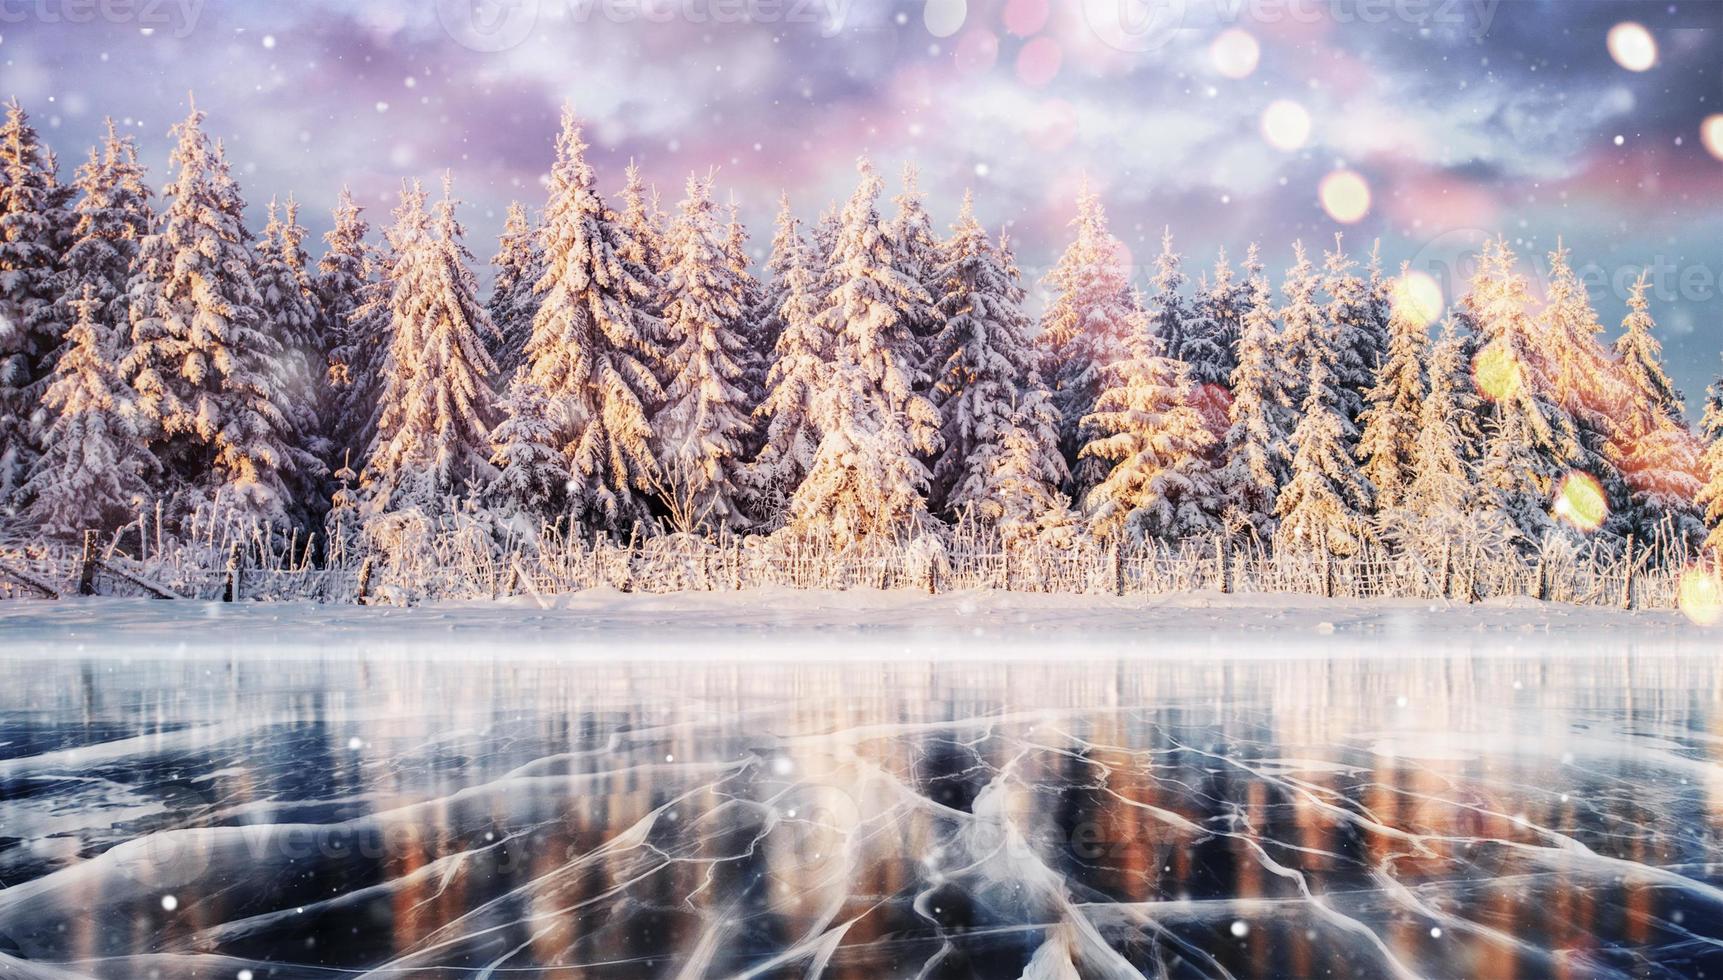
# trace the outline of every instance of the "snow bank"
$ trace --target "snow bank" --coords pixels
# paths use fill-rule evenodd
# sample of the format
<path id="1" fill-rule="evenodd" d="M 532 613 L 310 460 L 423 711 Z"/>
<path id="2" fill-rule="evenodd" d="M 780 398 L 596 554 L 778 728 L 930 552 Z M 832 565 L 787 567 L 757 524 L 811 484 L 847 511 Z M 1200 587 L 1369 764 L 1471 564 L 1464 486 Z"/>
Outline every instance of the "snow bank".
<path id="1" fill-rule="evenodd" d="M 111 599 L 19 600 L 0 603 L 0 634 L 12 656 L 101 655 L 401 655 L 443 657 L 540 656 L 609 659 L 619 656 L 668 659 L 946 658 L 1029 659 L 1202 654 L 1244 656 L 1416 653 L 1432 650 L 1488 654 L 1636 649 L 1693 652 L 1713 648 L 1720 636 L 1668 611 L 1620 611 L 1515 598 L 1468 606 L 1419 600 L 1338 601 L 1303 595 L 1194 592 L 1152 598 L 972 591 L 930 595 L 910 590 L 821 592 L 785 589 L 644 594 L 601 590 L 497 602 L 450 602 L 411 608 L 338 606 L 309 603 L 212 603 Z"/>

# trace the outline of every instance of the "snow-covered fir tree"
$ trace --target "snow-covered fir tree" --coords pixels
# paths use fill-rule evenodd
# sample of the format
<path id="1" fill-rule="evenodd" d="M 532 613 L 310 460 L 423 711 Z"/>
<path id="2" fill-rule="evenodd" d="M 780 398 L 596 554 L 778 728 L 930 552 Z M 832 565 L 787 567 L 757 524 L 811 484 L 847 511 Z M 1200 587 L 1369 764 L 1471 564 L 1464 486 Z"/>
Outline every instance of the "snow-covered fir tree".
<path id="1" fill-rule="evenodd" d="M 175 515 L 182 516 L 201 503 L 212 503 L 236 517 L 274 523 L 303 518 L 308 502 L 293 499 L 291 488 L 315 477 L 323 464 L 297 442 L 297 433 L 281 402 L 285 379 L 279 367 L 284 350 L 264 312 L 254 278 L 250 238 L 243 224 L 244 204 L 219 144 L 213 146 L 202 131 L 203 114 L 195 109 L 171 132 L 178 142 L 170 160 L 177 172 L 162 194 L 168 205 L 156 231 L 143 241 L 129 289 L 132 346 L 121 367 L 136 393 L 140 428 L 160 465 L 166 494 L 176 499 Z"/>
<path id="2" fill-rule="evenodd" d="M 763 526 L 776 529 L 786 519 L 789 500 L 812 467 L 822 437 L 816 423 L 820 394 L 828 379 L 833 354 L 831 333 L 820 320 L 822 306 L 813 247 L 801 238 L 796 220 L 785 208 L 774 244 L 774 284 L 782 296 L 775 314 L 777 339 L 764 397 L 754 416 L 763 429 L 763 441 L 749 472 L 751 508 Z"/>
<path id="3" fill-rule="evenodd" d="M 135 516 L 147 499 L 152 460 L 142 448 L 132 408 L 130 390 L 116 369 L 116 329 L 108 320 L 108 307 L 92 282 L 74 305 L 75 322 L 66 335 L 66 349 L 44 394 L 43 455 L 37 459 L 20 495 L 27 501 L 27 519 L 49 535 L 74 536 L 86 530 L 111 530 Z"/>
<path id="4" fill-rule="evenodd" d="M 1355 272 L 1355 264 L 1344 251 L 1341 237 L 1337 233 L 1335 249 L 1325 255 L 1323 289 L 1330 298 L 1323 311 L 1324 329 L 1331 334 L 1329 348 L 1335 359 L 1330 363 L 1331 377 L 1336 384 L 1342 410 L 1355 425 L 1359 424 L 1370 393 L 1375 385 L 1375 376 L 1384 349 L 1375 301 L 1376 291 Z"/>
<path id="5" fill-rule="evenodd" d="M 1424 368 L 1429 356 L 1429 339 L 1423 312 L 1410 299 L 1404 298 L 1391 308 L 1388 350 L 1361 418 L 1362 431 L 1358 450 L 1364 473 L 1376 491 L 1375 505 L 1382 510 L 1399 506 L 1414 476 L 1416 443 L 1420 427 L 1421 408 L 1428 394 Z M 1409 276 L 1409 263 L 1402 266 L 1401 277 Z"/>
<path id="6" fill-rule="evenodd" d="M 744 375 L 747 339 L 741 327 L 750 288 L 734 265 L 711 198 L 711 179 L 691 175 L 677 216 L 664 243 L 666 261 L 664 322 L 670 345 L 666 399 L 653 421 L 662 485 L 660 492 L 674 526 L 682 531 L 744 526 L 747 522 L 741 506 L 742 456 L 751 428 L 751 408 Z"/>
<path id="7" fill-rule="evenodd" d="M 282 352 L 275 362 L 281 385 L 276 398 L 292 427 L 290 437 L 302 448 L 325 460 L 329 454 L 329 442 L 323 435 L 324 422 L 318 411 L 325 405 L 324 385 L 327 359 L 322 332 L 323 316 L 317 307 L 303 247 L 304 229 L 297 221 L 297 205 L 290 199 L 283 213 L 272 200 L 268 208 L 266 226 L 254 248 L 256 268 L 254 279 L 259 293 L 259 312 Z M 312 474 L 295 474 L 314 481 L 291 486 L 301 504 L 312 505 L 325 495 Z"/>
<path id="8" fill-rule="evenodd" d="M 422 206 L 423 194 L 416 186 L 404 195 L 403 222 L 409 229 L 425 225 L 426 232 L 407 232 L 399 237 L 412 243 L 399 253 L 392 270 L 391 321 L 392 344 L 385 368 L 376 441 L 364 473 L 364 489 L 372 511 L 382 513 L 415 509 L 432 514 L 447 508 L 450 500 L 487 485 L 492 478 L 490 434 L 496 420 L 490 377 L 496 372 L 482 339 L 490 328 L 471 268 L 472 256 L 463 241 L 466 232 L 458 220 L 450 181 L 445 177 L 444 195 L 429 221 L 414 212 Z"/>
<path id="9" fill-rule="evenodd" d="M 1526 280 L 1515 268 L 1516 258 L 1500 239 L 1486 243 L 1467 293 L 1460 301 L 1461 314 L 1479 334 L 1473 368 L 1481 392 L 1488 400 L 1485 424 L 1485 454 L 1479 470 L 1481 482 L 1492 489 L 1498 506 L 1518 528 L 1524 545 L 1536 547 L 1553 527 L 1548 509 L 1562 478 L 1575 470 L 1596 476 L 1571 416 L 1547 394 L 1553 387 L 1537 348 Z"/>
<path id="10" fill-rule="evenodd" d="M 1328 348 L 1312 360 L 1301 417 L 1289 440 L 1293 453 L 1291 477 L 1278 496 L 1277 506 L 1282 540 L 1307 549 L 1326 549 L 1337 554 L 1353 553 L 1367 537 L 1366 516 L 1373 504 L 1373 488 L 1355 461 L 1352 450 L 1357 438 L 1356 426 L 1346 416 L 1347 398 L 1331 367 L 1339 359 L 1338 352 Z"/>
<path id="11" fill-rule="evenodd" d="M 1105 461 L 1110 468 L 1104 480 L 1091 489 L 1083 501 L 1098 532 L 1173 538 L 1212 531 L 1221 506 L 1221 488 L 1208 460 L 1215 438 L 1194 405 L 1195 392 L 1185 363 L 1161 354 L 1163 340 L 1152 335 L 1147 316 L 1139 316 L 1129 338 L 1131 355 L 1109 372 L 1115 380 L 1097 398 L 1094 411 L 1083 421 L 1088 440 L 1082 451 L 1083 457 Z"/>
<path id="12" fill-rule="evenodd" d="M 1291 382 L 1287 390 L 1289 402 L 1297 409 L 1304 403 L 1307 381 L 1325 343 L 1323 337 L 1327 330 L 1327 321 L 1318 297 L 1321 281 L 1302 243 L 1294 242 L 1294 262 L 1285 275 L 1281 287 L 1284 303 L 1280 311 L 1282 327 L 1279 339 L 1279 352 L 1286 369 L 1286 376 Z"/>
<path id="13" fill-rule="evenodd" d="M 488 349 L 502 379 L 511 378 L 522 362 L 538 303 L 534 290 L 542 275 L 543 262 L 538 233 L 529 220 L 525 207 L 517 201 L 509 206 L 497 253 L 491 260 L 494 275 L 493 288 L 487 307 L 494 330 L 486 339 Z"/>
<path id="14" fill-rule="evenodd" d="M 50 152 L 43 146 L 16 98 L 6 104 L 6 120 L 0 127 L 0 514 L 9 509 L 20 485 L 36 459 L 39 449 L 34 431 L 37 408 L 65 329 L 61 307 L 61 236 L 71 227 Z"/>
<path id="15" fill-rule="evenodd" d="M 816 421 L 822 436 L 812 467 L 791 498 L 791 528 L 800 535 L 846 541 L 877 534 L 900 535 L 926 522 L 928 473 L 920 458 L 939 451 L 938 412 L 919 391 L 924 385 L 919 362 L 920 347 L 911 329 L 911 318 L 933 305 L 925 289 L 897 267 L 897 247 L 881 225 L 876 204 L 884 184 L 865 158 L 859 164 L 861 182 L 845 209 L 832 256 L 837 288 L 820 315 L 821 327 L 833 336 L 834 356 L 828 382 L 821 393 Z"/>
<path id="16" fill-rule="evenodd" d="M 1290 474 L 1290 433 L 1294 422 L 1290 394 L 1296 381 L 1288 375 L 1278 334 L 1271 286 L 1262 266 L 1256 246 L 1250 246 L 1245 266 L 1248 295 L 1244 302 L 1237 364 L 1230 377 L 1232 397 L 1228 410 L 1229 426 L 1220 449 L 1223 462 L 1218 476 L 1227 504 L 1223 522 L 1232 531 L 1250 531 L 1265 539 L 1274 533 L 1277 494 Z"/>
<path id="17" fill-rule="evenodd" d="M 1151 282 L 1152 289 L 1146 304 L 1150 334 L 1160 354 L 1179 360 L 1185 360 L 1186 338 L 1192 327 L 1192 313 L 1183 295 L 1183 290 L 1188 278 L 1182 270 L 1182 256 L 1174 251 L 1172 234 L 1169 226 L 1163 230 L 1160 252 L 1155 259 Z"/>
<path id="18" fill-rule="evenodd" d="M 515 377 L 498 406 L 502 420 L 491 434 L 493 451 L 490 462 L 499 474 L 484 493 L 489 502 L 508 513 L 539 517 L 554 513 L 557 502 L 562 498 L 568 467 L 558 444 L 556 429 L 551 417 L 549 402 L 542 390 L 523 374 Z"/>
<path id="19" fill-rule="evenodd" d="M 74 184 L 79 197 L 72 213 L 72 243 L 64 256 L 60 316 L 63 322 L 73 323 L 75 304 L 82 301 L 88 287 L 101 305 L 96 317 L 111 333 L 124 325 L 129 333 L 124 299 L 131 270 L 143 238 L 151 231 L 154 216 L 149 203 L 152 193 L 145 181 L 145 168 L 138 162 L 135 142 L 131 136 L 119 137 L 110 118 L 101 148 L 92 148 L 87 162 L 77 171 Z"/>
<path id="20" fill-rule="evenodd" d="M 945 323 L 929 347 L 935 372 L 931 398 L 940 412 L 943 447 L 931 468 L 934 505 L 954 517 L 970 511 L 985 522 L 1032 522 L 1051 509 L 1068 474 L 1057 444 L 1057 415 L 1039 375 L 1030 338 L 1032 323 L 1021 309 L 1024 293 L 1005 247 L 996 249 L 973 212 L 973 196 L 966 193 L 961 213 L 943 250 L 947 261 L 939 276 L 943 284 L 939 307 Z"/>
<path id="21" fill-rule="evenodd" d="M 1703 546 L 1711 552 L 1714 563 L 1723 564 L 1723 373 L 1708 389 L 1706 405 L 1701 422 L 1701 432 L 1706 442 L 1701 461 L 1701 472 L 1705 482 L 1695 498 L 1702 511 L 1709 532 Z"/>
<path id="22" fill-rule="evenodd" d="M 325 247 L 314 282 L 328 355 L 325 368 L 326 434 L 330 442 L 329 468 L 334 472 L 345 468 L 354 474 L 363 466 L 373 435 L 382 367 L 389 345 L 388 286 L 384 276 L 385 258 L 365 240 L 370 227 L 348 189 L 343 187 L 333 214 L 333 228 L 324 235 Z"/>
<path id="23" fill-rule="evenodd" d="M 1417 411 L 1411 454 L 1410 476 L 1391 505 L 1434 533 L 1408 536 L 1426 545 L 1441 537 L 1451 537 L 1467 520 L 1466 509 L 1476 496 L 1473 463 L 1476 447 L 1476 414 L 1479 402 L 1473 386 L 1466 344 L 1453 318 L 1446 320 L 1440 337 L 1428 346 L 1427 389 Z"/>
<path id="24" fill-rule="evenodd" d="M 1243 321 L 1250 304 L 1252 289 L 1249 279 L 1237 280 L 1224 247 L 1218 255 L 1212 278 L 1201 285 L 1182 349 L 1182 359 L 1190 365 L 1193 383 L 1224 391 L 1238 362 L 1238 347 L 1243 329 Z"/>
<path id="25" fill-rule="evenodd" d="M 555 510 L 567 510 L 579 524 L 594 530 L 623 533 L 635 522 L 651 520 L 650 495 L 658 484 L 649 416 L 665 395 L 654 369 L 654 346 L 662 335 L 662 323 L 652 312 L 663 287 L 653 271 L 628 257 L 643 255 L 642 245 L 600 197 L 573 109 L 565 109 L 540 234 L 546 268 L 536 288 L 540 303 L 526 350 L 526 375 L 545 393 L 558 444 L 568 467 L 565 496 Z"/>
<path id="26" fill-rule="evenodd" d="M 1668 545 L 1703 538 L 1702 522 L 1696 498 L 1704 483 L 1700 458 L 1704 448 L 1686 426 L 1682 396 L 1662 367 L 1662 346 L 1652 333 L 1655 323 L 1649 312 L 1647 275 L 1641 273 L 1628 298 L 1629 311 L 1614 349 L 1623 383 L 1630 395 L 1624 416 L 1616 420 L 1615 438 L 1610 441 L 1607 457 L 1630 489 L 1628 523 L 1641 541 L 1658 540 Z"/>
<path id="27" fill-rule="evenodd" d="M 744 344 L 739 359 L 742 370 L 741 384 L 750 406 L 757 405 L 764 397 L 766 380 L 776 339 L 774 324 L 768 316 L 765 308 L 768 292 L 766 286 L 751 272 L 751 262 L 747 247 L 748 233 L 740 218 L 739 206 L 732 200 L 728 208 L 723 240 L 723 254 L 731 273 L 739 284 L 741 311 L 731 326 Z M 751 437 L 747 448 L 751 452 L 755 448 Z"/>
<path id="28" fill-rule="evenodd" d="M 918 172 L 913 163 L 905 163 L 902 172 L 902 191 L 894 200 L 898 210 L 885 226 L 885 233 L 891 244 L 893 267 L 906 279 L 917 284 L 928 300 L 910 299 L 905 301 L 904 317 L 924 359 L 940 327 L 940 315 L 935 305 L 941 288 L 940 273 L 943 262 L 938 238 L 920 192 Z M 930 382 L 933 376 L 932 367 L 923 364 L 923 378 Z"/>
<path id="29" fill-rule="evenodd" d="M 1140 317 L 1117 240 L 1108 232 L 1106 216 L 1098 194 L 1085 182 L 1079 193 L 1076 216 L 1071 223 L 1076 236 L 1043 282 L 1051 298 L 1041 320 L 1040 343 L 1044 377 L 1053 389 L 1055 405 L 1060 414 L 1061 449 L 1071 467 L 1073 495 L 1080 499 L 1088 488 L 1105 478 L 1108 467 L 1099 457 L 1077 458 L 1084 441 L 1081 421 L 1091 413 L 1100 391 L 1110 384 L 1109 369 L 1129 356 L 1128 336 Z"/>

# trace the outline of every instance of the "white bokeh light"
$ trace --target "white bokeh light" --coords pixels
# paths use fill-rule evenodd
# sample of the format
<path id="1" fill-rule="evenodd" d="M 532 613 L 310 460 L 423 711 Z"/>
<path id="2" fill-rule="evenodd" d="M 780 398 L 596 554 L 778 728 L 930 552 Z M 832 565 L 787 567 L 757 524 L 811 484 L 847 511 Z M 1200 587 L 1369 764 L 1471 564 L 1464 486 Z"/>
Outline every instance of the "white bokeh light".
<path id="1" fill-rule="evenodd" d="M 1230 79 L 1243 79 L 1252 74 L 1258 66 L 1260 55 L 1260 46 L 1252 35 L 1242 30 L 1234 28 L 1222 32 L 1213 42 L 1210 47 L 1211 60 L 1217 72 Z"/>
<path id="2" fill-rule="evenodd" d="M 1620 23 L 1611 28 L 1606 39 L 1606 45 L 1611 56 L 1623 69 L 1636 72 L 1645 72 L 1656 65 L 1658 54 L 1657 44 L 1650 32 L 1641 24 L 1629 21 Z"/>
<path id="3" fill-rule="evenodd" d="M 1288 152 L 1297 150 L 1304 146 L 1309 137 L 1311 129 L 1311 119 L 1307 110 L 1301 105 L 1290 100 L 1277 100 L 1266 108 L 1261 119 L 1261 130 L 1268 143 L 1277 149 Z"/>

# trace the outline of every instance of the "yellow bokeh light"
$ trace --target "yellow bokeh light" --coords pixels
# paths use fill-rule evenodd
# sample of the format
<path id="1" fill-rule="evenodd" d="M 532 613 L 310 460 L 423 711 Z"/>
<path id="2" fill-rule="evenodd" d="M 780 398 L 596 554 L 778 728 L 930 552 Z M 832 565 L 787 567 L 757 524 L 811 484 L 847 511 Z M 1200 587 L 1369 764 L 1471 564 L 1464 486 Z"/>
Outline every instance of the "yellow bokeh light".
<path id="1" fill-rule="evenodd" d="M 1307 110 L 1298 103 L 1288 100 L 1277 100 L 1266 108 L 1261 119 L 1261 130 L 1268 143 L 1277 149 L 1288 152 L 1296 151 L 1303 146 L 1309 137 L 1311 129 L 1311 119 Z"/>
<path id="2" fill-rule="evenodd" d="M 1219 34 L 1210 46 L 1210 58 L 1217 72 L 1229 79 L 1243 79 L 1252 74 L 1259 63 L 1260 47 L 1256 39 L 1247 32 L 1233 27 Z"/>
<path id="3" fill-rule="evenodd" d="M 1516 358 L 1508 349 L 1498 344 L 1493 344 L 1479 351 L 1473 359 L 1473 376 L 1479 391 L 1492 401 L 1500 402 L 1508 399 L 1517 393 L 1522 383 L 1521 370 Z"/>
<path id="4" fill-rule="evenodd" d="M 1324 209 L 1332 219 L 1345 225 L 1360 221 L 1369 211 L 1371 200 L 1370 188 L 1361 176 L 1351 170 L 1337 170 L 1324 177 L 1319 187 L 1319 196 Z"/>
<path id="5" fill-rule="evenodd" d="M 1601 527 L 1608 516 L 1607 500 L 1601 484 L 1589 474 L 1579 471 L 1572 471 L 1564 478 L 1558 487 L 1552 511 L 1557 518 L 1584 532 L 1592 532 Z"/>
<path id="6" fill-rule="evenodd" d="M 1723 160 L 1723 114 L 1715 114 L 1706 118 L 1701 124 L 1700 131 L 1702 143 L 1708 151 L 1719 160 Z"/>
<path id="7" fill-rule="evenodd" d="M 1690 567 L 1682 572 L 1678 584 L 1677 606 L 1693 622 L 1702 626 L 1713 626 L 1723 621 L 1723 582 L 1716 571 L 1700 567 Z"/>
<path id="8" fill-rule="evenodd" d="M 1620 23 L 1611 28 L 1606 37 L 1606 46 L 1612 58 L 1624 69 L 1635 72 L 1645 72 L 1656 65 L 1658 54 L 1657 44 L 1650 32 L 1641 24 L 1629 21 Z"/>
<path id="9" fill-rule="evenodd" d="M 1413 270 L 1396 279 L 1391 287 L 1390 300 L 1394 311 L 1401 316 L 1409 315 L 1427 326 L 1440 318 L 1444 305 L 1444 300 L 1441 288 L 1435 279 L 1426 272 Z"/>

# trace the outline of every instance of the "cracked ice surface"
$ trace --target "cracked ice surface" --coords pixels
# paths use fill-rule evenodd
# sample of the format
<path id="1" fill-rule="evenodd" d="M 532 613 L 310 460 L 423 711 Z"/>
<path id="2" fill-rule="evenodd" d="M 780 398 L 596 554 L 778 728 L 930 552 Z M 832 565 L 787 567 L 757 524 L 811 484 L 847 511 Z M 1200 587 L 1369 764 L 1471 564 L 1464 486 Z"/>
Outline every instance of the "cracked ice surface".
<path id="1" fill-rule="evenodd" d="M 583 657 L 476 655 L 475 638 L 505 626 L 494 609 L 399 611 L 387 630 L 363 616 L 258 606 L 214 611 L 222 627 L 171 620 L 172 604 L 23 604 L 0 611 L 8 640 L 0 683 L 0 977 L 209 978 L 805 977 L 1684 976 L 1723 971 L 1721 674 L 1705 638 L 1667 622 L 1579 612 L 1510 616 L 1463 610 L 1410 640 L 1377 610 L 1228 610 L 1231 631 L 1156 657 L 1065 608 L 1050 630 L 1089 657 L 985 659 L 1045 623 L 949 609 L 856 634 L 858 650 L 890 646 L 891 661 L 795 657 L 825 634 L 806 618 L 748 629 L 705 608 L 699 628 L 649 602 L 661 652 L 697 645 L 677 659 L 590 655 L 630 647 L 627 602 L 595 629 L 591 611 L 546 610 L 534 626 L 541 653 L 579 633 Z M 1207 607 L 1153 619 L 1157 637 L 1206 630 Z M 918 659 L 903 649 L 939 648 L 960 659 Z"/>

